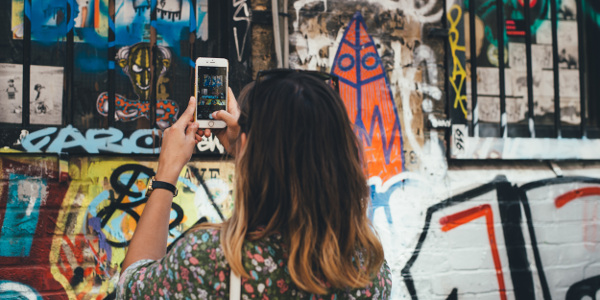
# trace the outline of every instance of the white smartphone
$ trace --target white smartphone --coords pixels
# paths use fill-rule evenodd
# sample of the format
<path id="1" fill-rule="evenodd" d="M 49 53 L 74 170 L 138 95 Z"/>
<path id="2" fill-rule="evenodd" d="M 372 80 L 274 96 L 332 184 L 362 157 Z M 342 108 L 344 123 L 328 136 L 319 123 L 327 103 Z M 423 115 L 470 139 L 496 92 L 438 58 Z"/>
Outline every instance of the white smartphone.
<path id="1" fill-rule="evenodd" d="M 223 58 L 214 58 L 200 57 L 196 59 L 195 70 L 196 78 L 195 85 L 197 104 L 195 116 L 195 121 L 199 123 L 199 128 L 225 128 L 226 124 L 223 120 L 214 120 L 212 113 L 219 110 L 227 110 L 228 102 L 228 60 Z"/>

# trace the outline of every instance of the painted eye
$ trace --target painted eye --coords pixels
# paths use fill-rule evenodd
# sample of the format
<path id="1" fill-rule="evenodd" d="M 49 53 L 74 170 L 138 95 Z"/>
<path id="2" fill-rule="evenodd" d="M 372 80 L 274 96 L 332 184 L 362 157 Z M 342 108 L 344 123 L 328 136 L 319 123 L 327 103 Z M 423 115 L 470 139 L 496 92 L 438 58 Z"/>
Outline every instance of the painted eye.
<path id="1" fill-rule="evenodd" d="M 142 70 L 142 68 L 136 64 L 134 64 L 132 68 L 133 71 L 137 73 L 141 72 Z"/>

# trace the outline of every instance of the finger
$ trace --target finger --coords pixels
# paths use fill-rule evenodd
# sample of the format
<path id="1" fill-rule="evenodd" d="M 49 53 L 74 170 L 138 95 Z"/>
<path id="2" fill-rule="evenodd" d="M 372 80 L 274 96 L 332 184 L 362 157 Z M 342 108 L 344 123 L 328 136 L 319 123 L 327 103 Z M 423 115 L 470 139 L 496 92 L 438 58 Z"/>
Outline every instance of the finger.
<path id="1" fill-rule="evenodd" d="M 229 86 L 228 91 L 228 104 L 227 111 L 232 114 L 235 115 L 236 115 L 237 112 L 239 112 L 239 106 L 234 94 L 231 88 Z"/>
<path id="2" fill-rule="evenodd" d="M 202 136 L 196 133 L 195 136 L 195 140 L 196 144 L 202 141 Z"/>
<path id="3" fill-rule="evenodd" d="M 230 113 L 223 110 L 220 110 L 213 113 L 213 117 L 218 120 L 224 120 L 228 127 L 230 127 L 234 125 L 237 125 L 237 119 L 235 116 Z"/>
<path id="4" fill-rule="evenodd" d="M 210 138 L 211 133 L 212 133 L 210 129 L 205 129 L 204 132 L 204 136 L 208 138 L 209 136 Z"/>
<path id="5" fill-rule="evenodd" d="M 193 114 L 196 107 L 196 101 L 195 97 L 191 96 L 189 100 L 187 109 L 183 112 L 179 119 L 176 123 L 183 122 L 187 123 L 190 122 L 190 119 L 193 118 Z"/>
<path id="6" fill-rule="evenodd" d="M 191 122 L 188 126 L 186 132 L 186 136 L 191 137 L 195 135 L 198 130 L 199 124 L 195 122 Z"/>

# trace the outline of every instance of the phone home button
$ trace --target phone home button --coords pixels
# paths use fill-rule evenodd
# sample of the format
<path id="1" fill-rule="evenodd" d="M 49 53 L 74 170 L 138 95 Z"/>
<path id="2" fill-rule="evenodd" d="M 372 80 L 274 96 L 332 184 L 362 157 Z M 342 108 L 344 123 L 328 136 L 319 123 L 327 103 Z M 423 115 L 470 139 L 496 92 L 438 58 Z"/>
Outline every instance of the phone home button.
<path id="1" fill-rule="evenodd" d="M 208 124 L 209 127 L 213 127 L 214 125 L 214 121 L 209 121 Z"/>

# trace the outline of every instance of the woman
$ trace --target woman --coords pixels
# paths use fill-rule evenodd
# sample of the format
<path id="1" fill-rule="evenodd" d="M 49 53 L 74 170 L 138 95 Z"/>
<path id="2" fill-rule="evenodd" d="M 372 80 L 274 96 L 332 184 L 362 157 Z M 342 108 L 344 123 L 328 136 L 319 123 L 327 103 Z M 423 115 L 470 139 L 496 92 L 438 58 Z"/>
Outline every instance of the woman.
<path id="1" fill-rule="evenodd" d="M 214 112 L 214 118 L 227 122 L 227 129 L 216 134 L 228 152 L 236 156 L 235 207 L 231 218 L 222 224 L 206 224 L 190 229 L 165 256 L 169 216 L 173 193 L 163 189 L 156 189 L 149 198 L 123 263 L 123 272 L 118 289 L 118 296 L 125 298 L 135 297 L 183 299 L 223 299 L 229 297 L 231 271 L 243 278 L 241 282 L 242 298 L 278 299 L 301 298 L 313 299 L 362 298 L 384 299 L 390 297 L 391 279 L 389 268 L 384 262 L 382 246 L 374 233 L 367 215 L 370 194 L 364 173 L 359 142 L 354 134 L 342 100 L 330 86 L 312 73 L 283 71 L 268 76 L 258 76 L 260 82 L 244 89 L 240 98 L 240 110 L 230 90 L 229 111 Z M 180 172 L 191 156 L 195 143 L 201 138 L 200 134 L 211 135 L 208 130 L 203 132 L 191 121 L 196 99 L 191 99 L 187 109 L 173 126 L 165 131 L 155 180 L 168 182 L 174 185 Z"/>

